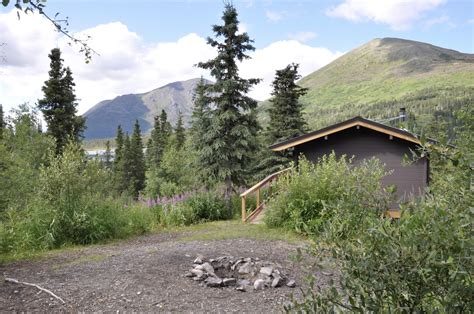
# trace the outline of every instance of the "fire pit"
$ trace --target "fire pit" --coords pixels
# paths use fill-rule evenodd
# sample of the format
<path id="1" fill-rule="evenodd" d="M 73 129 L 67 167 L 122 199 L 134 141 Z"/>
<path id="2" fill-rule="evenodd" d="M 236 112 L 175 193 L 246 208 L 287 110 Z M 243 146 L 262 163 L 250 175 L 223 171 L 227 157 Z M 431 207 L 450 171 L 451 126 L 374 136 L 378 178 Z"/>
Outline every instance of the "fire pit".
<path id="1" fill-rule="evenodd" d="M 288 276 L 282 272 L 281 266 L 276 263 L 266 261 L 262 261 L 257 258 L 236 258 L 232 256 L 223 256 L 212 259 L 206 259 L 199 255 L 194 261 L 193 266 L 184 276 L 191 278 L 195 281 L 200 282 L 200 286 L 215 287 L 213 288 L 224 287 L 232 287 L 239 291 L 261 290 L 267 288 L 276 288 L 285 285 L 292 288 L 296 286 L 295 280 L 288 279 Z"/>

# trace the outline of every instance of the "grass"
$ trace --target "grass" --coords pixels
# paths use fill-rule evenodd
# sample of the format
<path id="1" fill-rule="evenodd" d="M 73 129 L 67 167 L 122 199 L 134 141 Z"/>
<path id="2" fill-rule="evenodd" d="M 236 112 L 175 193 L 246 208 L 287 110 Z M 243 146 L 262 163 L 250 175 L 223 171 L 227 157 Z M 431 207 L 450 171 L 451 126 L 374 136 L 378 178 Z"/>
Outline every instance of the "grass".
<path id="1" fill-rule="evenodd" d="M 257 225 L 249 224 L 244 224 L 236 219 L 231 221 L 227 221 L 211 222 L 188 227 L 180 229 L 182 231 L 189 232 L 192 234 L 180 236 L 179 240 L 184 241 L 207 241 L 211 240 L 242 239 L 249 239 L 265 241 L 283 241 L 291 243 L 309 242 L 308 238 L 302 236 L 293 232 L 280 229 L 270 228 L 262 224 Z"/>
<path id="2" fill-rule="evenodd" d="M 151 233 L 152 234 L 168 233 L 175 234 L 182 234 L 182 236 L 178 237 L 178 241 L 204 241 L 234 239 L 240 238 L 267 241 L 284 241 L 290 243 L 310 242 L 309 239 L 294 232 L 273 228 L 269 228 L 264 225 L 243 224 L 240 220 L 231 220 L 229 221 L 220 221 L 204 223 L 191 226 L 161 229 Z M 52 258 L 67 253 L 83 250 L 88 248 L 113 244 L 116 245 L 131 239 L 114 239 L 106 242 L 84 246 L 77 245 L 73 246 L 67 246 L 57 249 L 46 251 L 28 251 L 11 254 L 0 254 L 0 265 L 3 265 L 24 260 L 35 260 L 45 258 Z M 90 262 L 96 262 L 101 261 L 109 257 L 109 254 L 93 254 L 84 256 L 66 263 L 60 264 L 53 266 L 59 268 L 66 266 Z M 159 253 L 157 249 L 152 248 L 147 251 L 148 254 L 155 254 Z"/>

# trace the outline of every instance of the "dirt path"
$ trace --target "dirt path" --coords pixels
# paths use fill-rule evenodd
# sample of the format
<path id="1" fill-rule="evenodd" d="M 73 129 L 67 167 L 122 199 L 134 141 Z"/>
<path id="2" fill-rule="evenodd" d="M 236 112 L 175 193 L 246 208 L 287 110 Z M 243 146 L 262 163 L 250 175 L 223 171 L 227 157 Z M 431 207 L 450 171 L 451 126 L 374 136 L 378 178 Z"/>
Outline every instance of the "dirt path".
<path id="1" fill-rule="evenodd" d="M 55 256 L 33 261 L 23 261 L 0 267 L 0 272 L 3 276 L 37 284 L 52 291 L 66 301 L 65 305 L 43 292 L 39 294 L 36 288 L 6 282 L 0 277 L 0 311 L 123 311 L 212 312 L 273 312 L 282 310 L 282 304 L 288 299 L 290 294 L 298 292 L 298 288 L 293 289 L 286 287 L 248 292 L 240 292 L 230 288 L 213 288 L 201 287 L 194 281 L 184 277 L 185 272 L 189 269 L 194 258 L 199 254 L 209 257 L 227 255 L 258 258 L 279 263 L 300 285 L 304 282 L 302 269 L 289 257 L 301 243 L 293 244 L 282 241 L 254 240 L 241 238 L 221 240 L 182 240 L 184 236 L 189 236 L 189 232 L 177 232 L 155 234 L 120 243 L 92 247 L 61 253 Z"/>

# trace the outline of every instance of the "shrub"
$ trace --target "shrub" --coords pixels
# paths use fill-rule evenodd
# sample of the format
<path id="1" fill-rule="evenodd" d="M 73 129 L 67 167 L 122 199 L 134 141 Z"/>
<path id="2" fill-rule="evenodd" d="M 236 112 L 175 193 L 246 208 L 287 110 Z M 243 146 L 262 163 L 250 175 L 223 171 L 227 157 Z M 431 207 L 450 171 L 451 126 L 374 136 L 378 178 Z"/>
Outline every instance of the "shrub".
<path id="1" fill-rule="evenodd" d="M 277 192 L 275 197 L 269 201 L 265 217 L 265 221 L 269 226 L 284 227 L 308 234 L 321 233 L 328 225 L 338 225 L 340 236 L 347 236 L 365 220 L 374 217 L 379 217 L 387 207 L 391 195 L 382 188 L 380 180 L 386 173 L 378 161 L 374 159 L 363 162 L 356 167 L 351 160 L 344 156 L 338 159 L 333 152 L 330 156 L 325 156 L 315 164 L 300 157 L 298 169 L 294 169 L 285 177 L 278 181 L 276 188 Z"/>
<path id="2" fill-rule="evenodd" d="M 340 238 L 336 227 L 329 226 L 321 236 L 319 240 L 328 247 L 341 272 L 338 284 L 333 284 L 332 288 L 324 291 L 314 286 L 304 293 L 303 301 L 296 301 L 287 310 L 302 312 L 339 312 L 345 310 L 363 313 L 367 312 L 386 313 L 457 313 L 470 312 L 474 307 L 474 290 L 472 271 L 474 267 L 472 252 L 474 248 L 473 237 L 473 197 L 470 185 L 470 177 L 472 170 L 468 159 L 464 160 L 462 154 L 444 149 L 428 148 L 432 160 L 444 159 L 445 168 L 454 170 L 447 174 L 444 181 L 432 186 L 432 193 L 421 200 L 412 202 L 402 207 L 401 218 L 395 221 L 387 219 L 374 219 L 360 225 L 356 236 L 344 239 Z M 314 252 L 322 258 L 328 253 L 320 247 L 316 247 Z M 344 221 L 345 216 L 341 216 L 339 220 Z"/>
<path id="3" fill-rule="evenodd" d="M 51 155 L 48 167 L 42 167 L 39 176 L 38 189 L 22 211 L 10 209 L 5 212 L 0 228 L 0 249 L 4 252 L 14 252 L 39 249 L 48 249 L 70 244 L 85 244 L 94 243 L 108 239 L 125 237 L 134 234 L 141 234 L 151 229 L 155 221 L 154 216 L 150 209 L 139 206 L 123 207 L 123 200 L 117 200 L 107 197 L 110 181 L 110 176 L 107 170 L 102 167 L 98 161 L 87 161 L 78 144 L 68 144 L 62 155 L 58 156 Z"/>

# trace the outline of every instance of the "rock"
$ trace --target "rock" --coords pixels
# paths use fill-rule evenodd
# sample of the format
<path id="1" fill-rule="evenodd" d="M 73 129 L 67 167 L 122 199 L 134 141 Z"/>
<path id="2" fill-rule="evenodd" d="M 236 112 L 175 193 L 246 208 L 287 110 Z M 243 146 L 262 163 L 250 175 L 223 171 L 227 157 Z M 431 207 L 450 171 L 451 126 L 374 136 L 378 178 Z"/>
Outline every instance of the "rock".
<path id="1" fill-rule="evenodd" d="M 247 263 L 243 264 L 239 267 L 238 272 L 240 274 L 248 274 L 252 272 L 252 268 L 250 264 L 251 263 Z"/>
<path id="2" fill-rule="evenodd" d="M 204 271 L 204 269 L 203 265 L 198 265 L 194 267 L 197 271 L 198 270 Z"/>
<path id="3" fill-rule="evenodd" d="M 263 267 L 260 269 L 260 273 L 265 274 L 263 275 L 269 276 L 271 275 L 273 271 L 273 267 L 271 266 L 265 266 L 267 267 Z"/>
<path id="4" fill-rule="evenodd" d="M 222 281 L 224 286 L 232 286 L 236 285 L 237 281 L 237 279 L 235 278 L 224 278 Z"/>
<path id="5" fill-rule="evenodd" d="M 222 279 L 214 277 L 208 277 L 205 281 L 206 285 L 210 287 L 220 287 L 222 285 L 223 281 Z"/>
<path id="6" fill-rule="evenodd" d="M 199 255 L 194 261 L 193 263 L 196 264 L 202 264 L 203 262 L 201 257 Z"/>
<path id="7" fill-rule="evenodd" d="M 280 285 L 282 280 L 281 279 L 280 277 L 275 277 L 272 282 L 271 285 L 271 287 L 275 288 L 279 286 Z"/>
<path id="8" fill-rule="evenodd" d="M 212 264 L 210 264 L 206 262 L 207 263 L 204 263 L 203 262 L 202 267 L 207 273 L 214 274 L 214 268 L 210 265 Z"/>
<path id="9" fill-rule="evenodd" d="M 202 281 L 207 278 L 204 276 L 200 276 L 198 277 L 194 277 L 193 280 L 196 281 Z"/>
<path id="10" fill-rule="evenodd" d="M 251 282 L 250 281 L 245 279 L 240 279 L 242 280 L 238 280 L 238 285 L 241 286 L 247 286 L 251 285 Z"/>
<path id="11" fill-rule="evenodd" d="M 204 275 L 204 271 L 199 269 L 192 269 L 190 272 L 196 276 L 198 277 L 202 277 Z"/>
<path id="12" fill-rule="evenodd" d="M 236 289 L 237 291 L 246 292 L 246 290 L 245 286 L 238 286 Z"/>
<path id="13" fill-rule="evenodd" d="M 293 280 L 289 280 L 286 285 L 288 287 L 294 288 L 296 285 L 295 281 Z"/>
<path id="14" fill-rule="evenodd" d="M 142 293 L 143 292 L 139 291 L 138 290 L 137 295 L 141 295 Z"/>
<path id="15" fill-rule="evenodd" d="M 194 277 L 194 275 L 191 271 L 184 274 L 186 275 L 183 276 L 188 277 Z"/>
<path id="16" fill-rule="evenodd" d="M 265 284 L 264 280 L 260 279 L 256 279 L 258 280 L 255 280 L 254 285 L 254 289 L 257 290 L 263 290 L 265 285 Z"/>
<path id="17" fill-rule="evenodd" d="M 333 274 L 329 272 L 322 271 L 322 274 L 326 276 L 332 276 Z"/>

